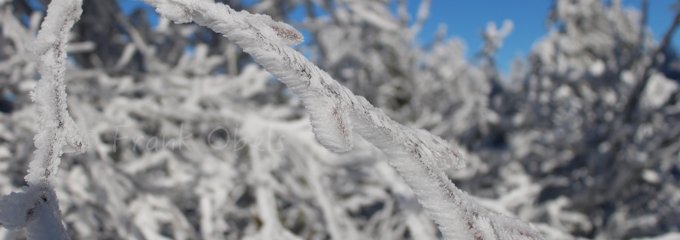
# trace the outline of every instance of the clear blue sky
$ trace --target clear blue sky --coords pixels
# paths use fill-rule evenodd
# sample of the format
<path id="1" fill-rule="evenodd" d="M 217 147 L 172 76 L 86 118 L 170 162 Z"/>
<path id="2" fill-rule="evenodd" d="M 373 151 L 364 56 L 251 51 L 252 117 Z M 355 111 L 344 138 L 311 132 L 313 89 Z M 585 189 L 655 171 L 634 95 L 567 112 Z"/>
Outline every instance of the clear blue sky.
<path id="1" fill-rule="evenodd" d="M 524 57 L 530 52 L 534 42 L 540 39 L 547 32 L 546 19 L 553 1 L 549 0 L 432 0 L 431 16 L 426 23 L 422 32 L 418 39 L 423 43 L 433 38 L 440 24 L 447 24 L 449 36 L 463 39 L 467 46 L 467 56 L 472 57 L 480 50 L 483 43 L 480 35 L 487 23 L 493 21 L 499 25 L 506 19 L 514 21 L 514 30 L 506 40 L 497 57 L 498 64 L 502 72 L 507 72 L 513 57 Z M 673 13 L 669 7 L 677 0 L 650 0 L 650 13 L 648 23 L 656 39 L 660 38 L 672 21 Z M 121 0 L 121 5 L 126 12 L 138 7 L 143 7 L 154 11 L 139 0 Z M 639 9 L 641 0 L 623 0 L 625 7 Z M 421 0 L 408 0 L 411 9 L 415 12 Z M 680 40 L 678 35 L 674 39 L 674 45 L 679 47 Z"/>

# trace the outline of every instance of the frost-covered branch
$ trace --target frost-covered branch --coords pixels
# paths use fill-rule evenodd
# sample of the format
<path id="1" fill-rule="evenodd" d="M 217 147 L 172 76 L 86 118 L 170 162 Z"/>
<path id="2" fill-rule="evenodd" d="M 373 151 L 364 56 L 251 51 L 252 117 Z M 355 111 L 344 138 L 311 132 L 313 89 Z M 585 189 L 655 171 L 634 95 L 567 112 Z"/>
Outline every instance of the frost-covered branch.
<path id="1" fill-rule="evenodd" d="M 48 8 L 48 13 L 42 25 L 37 37 L 34 48 L 35 53 L 38 57 L 39 71 L 41 78 L 34 90 L 32 97 L 38 107 L 39 123 L 40 129 L 35 138 L 36 151 L 34 159 L 30 164 L 26 179 L 30 186 L 44 182 L 51 182 L 56 174 L 65 147 L 69 146 L 80 152 L 85 148 L 85 143 L 82 137 L 78 132 L 74 122 L 68 113 L 66 99 L 66 89 L 64 75 L 66 68 L 66 46 L 70 29 L 78 19 L 82 11 L 81 6 L 82 0 L 62 0 L 51 3 Z"/>
<path id="2" fill-rule="evenodd" d="M 23 193 L 14 193 L 0 199 L 0 223 L 10 229 L 28 228 L 27 235 L 29 239 L 69 239 L 61 220 L 61 216 L 56 195 L 53 189 L 53 183 L 65 147 L 69 146 L 78 151 L 82 151 L 86 147 L 81 134 L 76 130 L 75 124 L 67 110 L 65 81 L 64 77 L 66 69 L 66 47 L 69 32 L 82 13 L 82 0 L 55 0 L 50 3 L 47 13 L 32 49 L 37 57 L 38 69 L 41 79 L 36 85 L 32 97 L 37 106 L 38 122 L 39 127 L 35 139 L 36 150 L 34 154 L 34 159 L 30 162 L 28 173 L 25 178 L 29 186 Z"/>
<path id="3" fill-rule="evenodd" d="M 372 106 L 365 98 L 356 96 L 300 54 L 288 46 L 302 41 L 301 34 L 288 25 L 274 21 L 267 16 L 235 11 L 228 6 L 210 1 L 168 0 L 146 0 L 151 4 L 164 16 L 178 23 L 195 22 L 222 34 L 237 43 L 259 63 L 276 76 L 301 98 L 311 117 L 311 123 L 317 140 L 328 149 L 338 153 L 352 149 L 352 133 L 355 132 L 379 148 L 390 157 L 390 164 L 395 167 L 413 190 L 428 213 L 439 225 L 440 230 L 447 239 L 541 239 L 541 235 L 521 221 L 498 214 L 481 207 L 449 180 L 443 170 L 452 166 L 459 167 L 465 165 L 457 149 L 441 139 L 425 131 L 404 126 L 392 120 L 379 109 Z"/>

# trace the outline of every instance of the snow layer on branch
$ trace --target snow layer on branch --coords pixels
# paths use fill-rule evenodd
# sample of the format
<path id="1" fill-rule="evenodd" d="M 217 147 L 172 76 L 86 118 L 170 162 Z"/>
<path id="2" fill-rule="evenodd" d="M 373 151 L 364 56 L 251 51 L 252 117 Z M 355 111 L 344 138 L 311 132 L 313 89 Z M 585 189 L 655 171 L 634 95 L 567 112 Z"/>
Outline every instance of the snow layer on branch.
<path id="1" fill-rule="evenodd" d="M 448 239 L 543 239 L 532 227 L 520 221 L 491 212 L 480 206 L 451 182 L 443 170 L 451 166 L 462 167 L 464 163 L 457 149 L 445 141 L 422 130 L 411 129 L 392 120 L 362 97 L 358 97 L 296 51 L 287 46 L 296 37 L 287 37 L 289 32 L 294 36 L 299 34 L 286 25 L 277 22 L 276 26 L 285 26 L 285 34 L 275 30 L 269 18 L 244 12 L 236 12 L 226 5 L 204 1 L 176 0 L 146 0 L 156 7 L 159 12 L 174 21 L 182 23 L 192 20 L 217 32 L 234 41 L 270 72 L 276 76 L 301 98 L 311 116 L 313 129 L 319 142 L 332 151 L 338 152 L 350 150 L 352 130 L 379 148 L 390 157 L 390 164 L 397 169 L 406 182 L 414 191 L 428 213 L 438 224 L 444 236 Z"/>
<path id="2" fill-rule="evenodd" d="M 4 196 L 0 198 L 0 225 L 8 229 L 13 230 L 19 229 L 25 227 L 28 222 L 27 212 L 33 207 L 33 203 L 29 199 L 28 193 L 24 192 L 15 192 L 8 195 Z"/>
<path id="3" fill-rule="evenodd" d="M 58 202 L 53 189 L 47 185 L 38 185 L 26 188 L 24 192 L 16 192 L 0 198 L 0 225 L 8 229 L 15 230 L 26 227 L 28 239 L 69 239 L 61 222 L 61 214 L 58 208 Z"/>
<path id="4" fill-rule="evenodd" d="M 39 124 L 40 128 L 35 137 L 36 152 L 33 159 L 29 165 L 29 169 L 26 179 L 29 184 L 36 184 L 43 181 L 51 181 L 56 173 L 65 147 L 68 146 L 78 152 L 83 151 L 86 147 L 83 135 L 77 128 L 67 109 L 65 80 L 64 75 L 66 68 L 66 47 L 69 31 L 74 24 L 80 17 L 82 0 L 57 0 L 50 4 L 34 45 L 34 52 L 38 59 L 38 69 L 41 79 L 36 85 L 31 97 L 38 105 Z"/>
<path id="5" fill-rule="evenodd" d="M 167 18 L 177 23 L 187 23 L 192 21 L 201 22 L 209 20 L 200 15 L 207 15 L 224 14 L 224 17 L 230 19 L 231 24 L 215 23 L 214 27 L 218 28 L 222 27 L 231 28 L 255 28 L 259 30 L 258 33 L 270 39 L 275 39 L 287 45 L 296 45 L 302 42 L 304 39 L 301 33 L 287 24 L 272 20 L 270 16 L 257 14 L 251 14 L 245 11 L 237 12 L 226 5 L 220 4 L 216 5 L 209 1 L 203 0 L 192 1 L 178 0 L 171 0 L 167 1 L 161 0 L 148 0 L 147 2 L 155 6 L 158 13 Z"/>
<path id="6" fill-rule="evenodd" d="M 58 202 L 56 194 L 51 186 L 40 185 L 36 187 L 29 187 L 32 189 L 28 192 L 35 198 L 31 198 L 32 208 L 28 215 L 30 222 L 27 227 L 27 235 L 28 239 L 36 240 L 59 239 L 69 239 L 61 220 L 61 213 L 58 206 Z"/>

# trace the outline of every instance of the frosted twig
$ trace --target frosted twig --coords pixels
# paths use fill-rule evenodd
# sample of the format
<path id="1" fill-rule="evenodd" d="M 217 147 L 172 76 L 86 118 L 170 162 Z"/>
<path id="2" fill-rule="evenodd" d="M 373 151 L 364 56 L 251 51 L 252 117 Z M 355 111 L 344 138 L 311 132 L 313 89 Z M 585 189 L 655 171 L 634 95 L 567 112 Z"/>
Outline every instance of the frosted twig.
<path id="1" fill-rule="evenodd" d="M 64 75 L 66 68 L 66 46 L 70 29 L 80 17 L 82 0 L 60 0 L 51 2 L 48 8 L 48 13 L 43 22 L 34 45 L 34 52 L 38 58 L 38 70 L 42 79 L 37 83 L 31 97 L 37 105 L 39 118 L 39 130 L 35 138 L 36 149 L 34 159 L 30 162 L 29 169 L 26 179 L 30 186 L 40 183 L 51 183 L 57 172 L 65 146 L 73 147 L 77 151 L 85 150 L 85 143 L 67 109 L 65 80 Z"/>
<path id="2" fill-rule="evenodd" d="M 32 97 L 37 106 L 39 119 L 38 121 L 39 129 L 35 137 L 36 150 L 33 159 L 30 163 L 28 173 L 25 178 L 29 185 L 23 193 L 14 193 L 0 199 L 0 224 L 11 229 L 27 228 L 27 239 L 69 239 L 62 223 L 57 198 L 52 186 L 65 146 L 69 145 L 78 151 L 82 151 L 85 147 L 82 135 L 77 132 L 75 125 L 67 110 L 66 93 L 64 75 L 66 68 L 66 46 L 69 30 L 79 18 L 82 12 L 82 0 L 54 0 L 49 4 L 47 13 L 32 49 L 37 56 L 38 66 L 41 79 L 36 85 Z"/>
<path id="3" fill-rule="evenodd" d="M 319 142 L 331 151 L 338 152 L 349 151 L 352 146 L 352 131 L 354 131 L 390 156 L 390 164 L 395 167 L 415 193 L 429 215 L 435 220 L 446 239 L 538 239 L 542 238 L 534 229 L 519 220 L 498 214 L 481 207 L 449 180 L 443 170 L 452 166 L 459 167 L 464 165 L 458 150 L 441 139 L 425 131 L 404 126 L 390 119 L 381 110 L 374 107 L 363 97 L 356 96 L 288 45 L 301 42 L 301 34 L 288 25 L 274 21 L 267 16 L 251 14 L 245 11 L 237 12 L 226 5 L 209 1 L 175 0 L 145 0 L 156 7 L 160 14 L 178 23 L 195 22 L 222 34 L 235 42 L 254 58 L 260 64 L 274 75 L 300 97 L 311 116 L 313 130 Z"/>

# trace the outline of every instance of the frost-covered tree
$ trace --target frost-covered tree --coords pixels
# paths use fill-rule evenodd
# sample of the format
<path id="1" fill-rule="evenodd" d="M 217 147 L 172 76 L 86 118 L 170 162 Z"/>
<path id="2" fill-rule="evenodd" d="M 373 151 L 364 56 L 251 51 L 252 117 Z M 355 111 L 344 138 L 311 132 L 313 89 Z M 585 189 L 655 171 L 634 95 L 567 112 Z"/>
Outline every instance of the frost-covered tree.
<path id="1" fill-rule="evenodd" d="M 664 58 L 662 49 L 666 49 L 680 19 L 669 19 L 671 25 L 659 43 L 652 40 L 644 24 L 649 13 L 625 10 L 617 0 L 605 5 L 598 1 L 556 1 L 551 16 L 553 30 L 538 43 L 530 59 L 530 68 L 519 94 L 525 96 L 527 107 L 522 108 L 514 115 L 522 120 L 517 130 L 535 132 L 517 135 L 524 142 L 535 142 L 543 147 L 530 149 L 515 157 L 525 159 L 534 166 L 528 169 L 535 174 L 545 174 L 546 185 L 537 202 L 550 205 L 555 204 L 561 209 L 576 210 L 578 218 L 565 219 L 558 213 L 547 213 L 558 222 L 563 222 L 569 231 L 591 237 L 612 238 L 626 238 L 645 235 L 657 231 L 672 231 L 677 219 L 678 208 L 671 196 L 677 182 L 677 148 L 674 143 L 678 137 L 674 122 L 678 121 L 677 116 L 668 112 L 678 102 L 674 95 L 678 82 L 670 79 L 661 71 L 659 59 Z M 644 221 L 653 221 L 654 225 L 645 225 Z M 549 157 L 556 160 L 543 161 Z"/>

